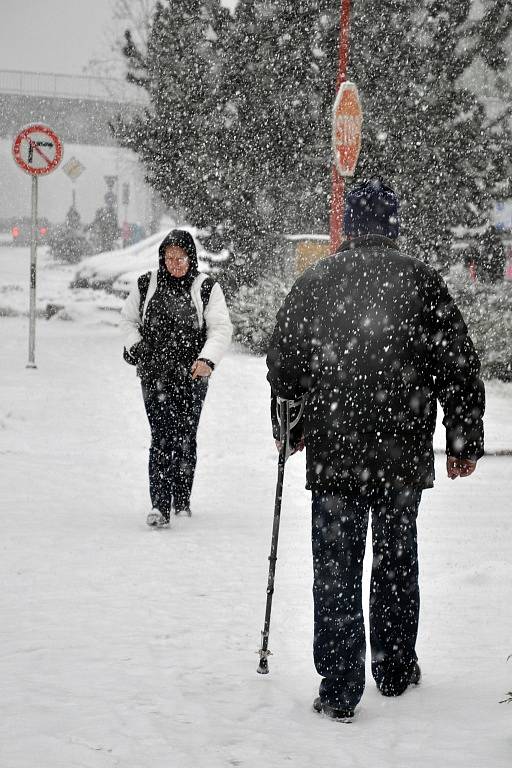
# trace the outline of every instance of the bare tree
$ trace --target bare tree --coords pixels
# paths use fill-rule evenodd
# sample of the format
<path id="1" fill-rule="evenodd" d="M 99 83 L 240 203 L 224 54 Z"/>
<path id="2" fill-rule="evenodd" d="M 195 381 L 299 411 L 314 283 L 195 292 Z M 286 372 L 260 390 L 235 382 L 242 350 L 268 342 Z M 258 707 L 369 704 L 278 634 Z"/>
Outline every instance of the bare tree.
<path id="1" fill-rule="evenodd" d="M 106 54 L 91 59 L 85 69 L 88 74 L 106 78 L 110 77 L 125 78 L 125 64 L 122 51 L 126 43 L 125 32 L 129 30 L 131 39 L 135 43 L 138 50 L 145 55 L 153 11 L 157 0 L 114 0 L 111 26 L 105 30 L 102 48 Z"/>
<path id="2" fill-rule="evenodd" d="M 156 0 L 116 0 L 114 7 L 113 18 L 116 22 L 116 40 L 117 50 L 121 50 L 124 43 L 124 33 L 127 29 L 130 30 L 132 39 L 140 51 L 145 52 L 146 50 L 152 15 Z"/>

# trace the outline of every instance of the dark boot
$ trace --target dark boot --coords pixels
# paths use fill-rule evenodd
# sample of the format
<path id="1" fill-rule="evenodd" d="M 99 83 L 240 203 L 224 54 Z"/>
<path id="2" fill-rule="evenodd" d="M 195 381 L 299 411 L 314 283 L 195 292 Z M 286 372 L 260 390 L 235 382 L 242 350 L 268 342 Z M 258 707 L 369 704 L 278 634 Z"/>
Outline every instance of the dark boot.
<path id="1" fill-rule="evenodd" d="M 388 679 L 385 677 L 381 680 L 377 686 L 382 695 L 390 697 L 394 697 L 402 695 L 409 685 L 419 685 L 421 678 L 421 670 L 418 663 L 415 662 L 411 672 L 408 676 L 399 678 L 393 678 Z"/>
<path id="2" fill-rule="evenodd" d="M 332 720 L 349 723 L 354 716 L 354 710 L 348 709 L 336 709 L 327 704 L 321 702 L 321 698 L 317 697 L 313 703 L 313 710 L 319 713 L 322 713 Z"/>
<path id="3" fill-rule="evenodd" d="M 175 516 L 185 515 L 191 518 L 192 514 L 192 513 L 191 509 L 189 505 L 183 505 L 185 506 L 175 507 L 174 512 Z"/>

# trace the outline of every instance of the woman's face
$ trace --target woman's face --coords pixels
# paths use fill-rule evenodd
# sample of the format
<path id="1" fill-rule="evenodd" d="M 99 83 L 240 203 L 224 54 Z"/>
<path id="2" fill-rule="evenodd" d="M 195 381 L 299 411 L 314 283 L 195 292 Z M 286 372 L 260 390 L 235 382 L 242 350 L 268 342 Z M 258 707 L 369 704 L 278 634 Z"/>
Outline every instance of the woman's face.
<path id="1" fill-rule="evenodd" d="M 175 245 L 165 247 L 165 267 L 172 276 L 178 278 L 184 277 L 188 272 L 190 265 L 190 261 L 185 249 Z"/>

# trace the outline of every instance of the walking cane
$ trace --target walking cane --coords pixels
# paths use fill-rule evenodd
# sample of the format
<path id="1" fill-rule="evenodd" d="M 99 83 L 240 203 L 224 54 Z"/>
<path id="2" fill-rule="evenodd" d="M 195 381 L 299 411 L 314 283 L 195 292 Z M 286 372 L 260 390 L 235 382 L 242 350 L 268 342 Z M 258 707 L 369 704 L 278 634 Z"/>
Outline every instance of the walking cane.
<path id="1" fill-rule="evenodd" d="M 280 431 L 280 447 L 278 463 L 278 472 L 275 499 L 273 526 L 269 562 L 266 609 L 263 629 L 261 633 L 261 647 L 259 651 L 260 660 L 257 672 L 261 674 L 268 674 L 268 656 L 272 654 L 268 648 L 269 632 L 274 585 L 282 499 L 285 463 L 290 455 L 290 431 L 299 423 L 304 407 L 304 400 L 300 401 L 300 408 L 295 418 L 291 419 L 290 411 L 293 406 L 298 406 L 299 402 L 278 398 L 277 402 Z"/>

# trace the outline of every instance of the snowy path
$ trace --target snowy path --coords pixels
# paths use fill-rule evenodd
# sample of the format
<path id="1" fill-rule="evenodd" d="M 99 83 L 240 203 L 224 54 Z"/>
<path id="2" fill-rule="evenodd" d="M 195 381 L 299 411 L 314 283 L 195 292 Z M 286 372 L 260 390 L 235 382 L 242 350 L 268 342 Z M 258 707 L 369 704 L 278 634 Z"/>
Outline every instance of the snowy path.
<path id="1" fill-rule="evenodd" d="M 318 681 L 311 660 L 312 620 L 308 496 L 303 487 L 303 456 L 288 464 L 271 640 L 270 676 L 256 675 L 257 650 L 263 617 L 276 462 L 267 422 L 267 392 L 262 360 L 232 353 L 215 373 L 200 429 L 200 459 L 192 519 L 179 520 L 172 531 L 149 531 L 143 522 L 148 506 L 145 471 L 148 433 L 134 371 L 122 363 L 115 329 L 95 323 L 40 322 L 38 326 L 38 371 L 26 371 L 26 319 L 3 317 L 0 428 L 2 538 L 1 543 L 0 765 L 4 768 L 208 768 L 340 765 L 352 768 L 503 768 L 510 766 L 512 747 L 512 705 L 497 704 L 512 684 L 512 665 L 505 662 L 512 648 L 510 537 L 510 457 L 485 457 L 474 479 L 452 482 L 443 478 L 439 459 L 437 488 L 425 494 L 419 518 L 422 600 L 419 653 L 424 673 L 423 685 L 396 700 L 382 699 L 369 679 L 356 722 L 344 727 L 315 716 L 310 709 Z"/>

